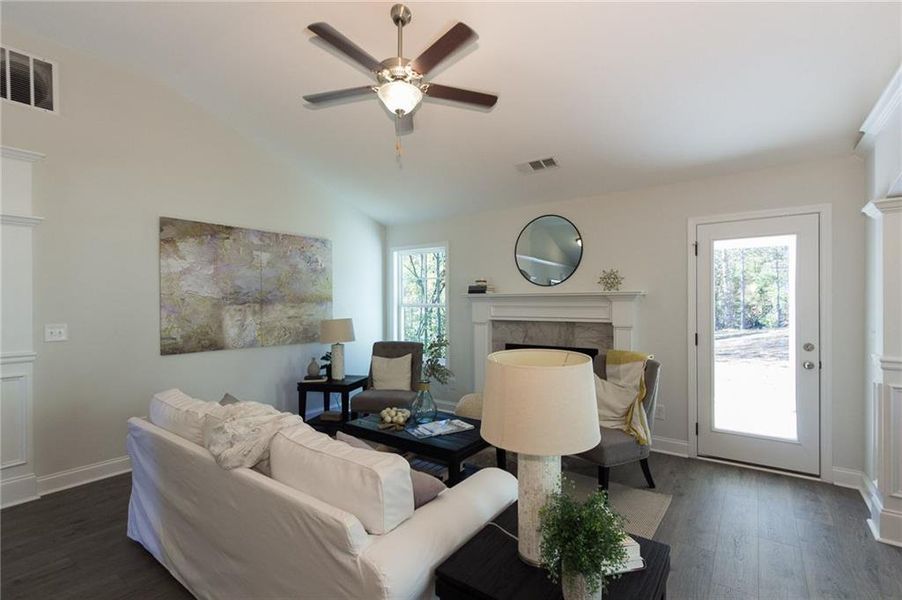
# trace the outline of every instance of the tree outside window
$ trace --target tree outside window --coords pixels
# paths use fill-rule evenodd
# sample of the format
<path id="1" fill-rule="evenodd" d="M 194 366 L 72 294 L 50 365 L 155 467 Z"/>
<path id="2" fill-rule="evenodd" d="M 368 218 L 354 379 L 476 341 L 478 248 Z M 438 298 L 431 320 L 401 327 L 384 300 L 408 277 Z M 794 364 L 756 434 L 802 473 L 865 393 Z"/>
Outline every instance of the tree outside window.
<path id="1" fill-rule="evenodd" d="M 399 340 L 422 342 L 424 346 L 441 339 L 447 339 L 447 253 L 444 247 L 421 248 L 395 251 L 395 269 L 397 276 L 397 303 L 396 310 L 397 336 Z"/>

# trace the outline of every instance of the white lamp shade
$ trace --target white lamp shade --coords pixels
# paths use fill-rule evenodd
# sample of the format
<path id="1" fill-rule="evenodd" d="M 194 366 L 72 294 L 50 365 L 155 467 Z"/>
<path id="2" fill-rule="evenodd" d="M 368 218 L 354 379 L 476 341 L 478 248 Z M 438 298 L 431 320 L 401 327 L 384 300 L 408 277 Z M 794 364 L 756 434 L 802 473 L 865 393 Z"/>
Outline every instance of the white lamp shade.
<path id="1" fill-rule="evenodd" d="M 579 453 L 595 447 L 600 441 L 600 437 L 592 360 L 588 355 L 567 351 L 539 349 L 500 351 L 489 355 L 486 360 L 485 380 L 481 434 L 486 441 L 497 447 L 519 453 L 540 456 L 559 456 Z"/>
<path id="2" fill-rule="evenodd" d="M 423 95 L 422 91 L 416 86 L 405 81 L 397 80 L 382 84 L 378 89 L 377 94 L 379 98 L 391 113 L 405 115 L 415 109 L 422 99 Z"/>
<path id="3" fill-rule="evenodd" d="M 355 341 L 355 339 L 352 319 L 348 318 L 339 319 L 323 320 L 320 324 L 320 342 L 331 344 Z"/>

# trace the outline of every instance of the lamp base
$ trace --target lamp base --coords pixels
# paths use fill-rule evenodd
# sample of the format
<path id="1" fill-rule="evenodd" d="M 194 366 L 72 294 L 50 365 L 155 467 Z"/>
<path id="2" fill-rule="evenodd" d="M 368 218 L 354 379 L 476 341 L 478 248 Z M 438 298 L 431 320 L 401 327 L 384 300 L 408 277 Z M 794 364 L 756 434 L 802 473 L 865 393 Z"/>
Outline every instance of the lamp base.
<path id="1" fill-rule="evenodd" d="M 333 380 L 340 380 L 345 377 L 344 366 L 344 361 L 343 344 L 339 343 L 331 345 L 331 375 Z"/>
<path id="2" fill-rule="evenodd" d="M 538 567 L 541 563 L 541 554 L 540 550 L 541 540 L 539 511 L 546 503 L 550 494 L 556 490 L 559 484 L 561 471 L 561 456 L 540 456 L 519 454 L 518 458 L 518 553 L 521 559 L 528 564 Z"/>

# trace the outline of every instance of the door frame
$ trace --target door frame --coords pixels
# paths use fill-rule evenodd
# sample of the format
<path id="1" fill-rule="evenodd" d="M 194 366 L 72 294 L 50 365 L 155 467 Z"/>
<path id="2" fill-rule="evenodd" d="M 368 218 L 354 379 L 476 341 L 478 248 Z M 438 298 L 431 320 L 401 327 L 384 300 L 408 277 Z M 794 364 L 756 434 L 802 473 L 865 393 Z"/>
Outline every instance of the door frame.
<path id="1" fill-rule="evenodd" d="M 695 252 L 696 233 L 698 225 L 755 219 L 814 214 L 819 215 L 819 263 L 820 289 L 819 293 L 820 313 L 819 325 L 822 366 L 818 373 L 820 384 L 820 480 L 833 483 L 832 426 L 833 399 L 832 392 L 832 377 L 826 376 L 833 369 L 832 306 L 832 207 L 828 203 L 689 218 L 687 226 L 688 306 L 687 350 L 688 360 L 687 420 L 688 456 L 705 460 L 717 460 L 698 457 L 698 439 L 695 428 L 698 420 L 698 358 L 695 337 L 697 330 L 697 258 Z"/>

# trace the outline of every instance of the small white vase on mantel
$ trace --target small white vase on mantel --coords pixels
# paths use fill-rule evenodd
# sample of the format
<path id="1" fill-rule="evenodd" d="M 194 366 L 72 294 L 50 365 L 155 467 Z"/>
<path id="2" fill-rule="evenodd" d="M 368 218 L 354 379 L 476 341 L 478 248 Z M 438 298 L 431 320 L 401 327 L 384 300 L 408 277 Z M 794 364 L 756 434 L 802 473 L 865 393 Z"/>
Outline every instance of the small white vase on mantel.
<path id="1" fill-rule="evenodd" d="M 598 589 L 594 594 L 590 593 L 586 578 L 581 574 L 574 574 L 570 575 L 564 567 L 561 580 L 563 596 L 564 600 L 602 600 L 602 590 L 603 586 L 600 584 Z"/>

